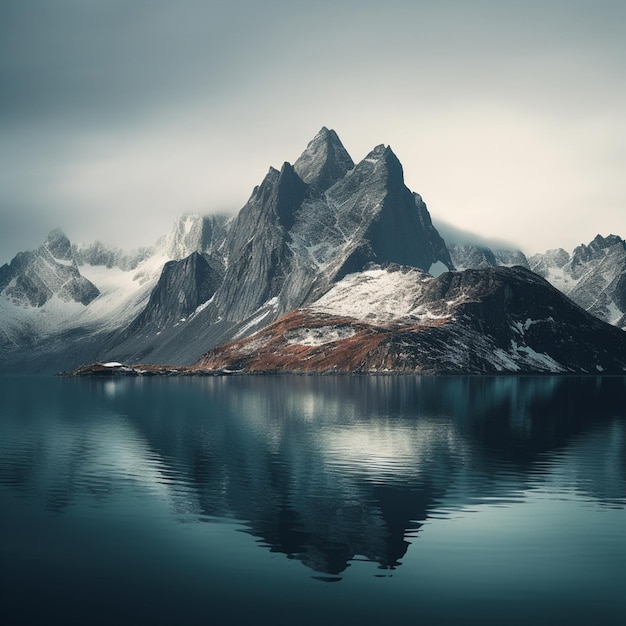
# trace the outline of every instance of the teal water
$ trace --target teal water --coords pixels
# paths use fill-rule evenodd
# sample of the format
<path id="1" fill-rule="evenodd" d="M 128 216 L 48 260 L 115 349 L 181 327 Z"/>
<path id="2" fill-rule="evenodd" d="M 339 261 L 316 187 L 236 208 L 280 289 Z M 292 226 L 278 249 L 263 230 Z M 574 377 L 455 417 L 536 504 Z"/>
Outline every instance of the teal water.
<path id="1" fill-rule="evenodd" d="M 0 623 L 11 624 L 626 624 L 626 379 L 606 377 L 332 377 L 248 377 L 96 380 L 14 377 L 0 378 Z"/>

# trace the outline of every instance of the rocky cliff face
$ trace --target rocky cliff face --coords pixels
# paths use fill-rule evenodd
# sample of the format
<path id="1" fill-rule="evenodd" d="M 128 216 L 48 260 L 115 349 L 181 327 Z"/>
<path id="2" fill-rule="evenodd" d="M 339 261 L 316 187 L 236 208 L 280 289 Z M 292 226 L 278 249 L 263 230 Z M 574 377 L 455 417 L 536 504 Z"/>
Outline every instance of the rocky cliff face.
<path id="1" fill-rule="evenodd" d="M 233 225 L 227 244 L 229 265 L 222 288 L 216 296 L 216 311 L 221 318 L 238 321 L 253 313 L 270 300 L 274 300 L 274 310 L 279 314 L 289 311 L 317 297 L 348 272 L 361 270 L 368 262 L 392 262 L 410 265 L 427 270 L 438 261 L 452 265 L 442 240 L 433 226 L 425 206 L 419 197 L 412 194 L 404 185 L 402 167 L 389 147 L 379 146 L 355 166 L 334 132 L 323 128 L 292 167 L 286 162 L 280 172 L 271 169 L 261 186 L 256 189 Z"/>
<path id="2" fill-rule="evenodd" d="M 373 269 L 347 277 L 311 306 L 294 312 L 248 338 L 209 351 L 197 364 L 197 368 L 252 372 L 411 372 L 432 374 L 549 372 L 554 373 L 624 373 L 626 369 L 626 336 L 622 331 L 604 323 L 587 313 L 538 276 L 522 268 L 494 268 L 445 273 L 435 278 L 411 268 L 391 267 Z"/>
<path id="3" fill-rule="evenodd" d="M 141 331 L 153 333 L 185 321 L 188 316 L 195 312 L 197 308 L 205 303 L 212 297 L 222 281 L 223 276 L 214 269 L 205 256 L 195 252 L 185 258 L 177 261 L 169 261 L 164 266 L 157 284 L 151 293 L 147 305 L 126 331 L 130 334 Z"/>

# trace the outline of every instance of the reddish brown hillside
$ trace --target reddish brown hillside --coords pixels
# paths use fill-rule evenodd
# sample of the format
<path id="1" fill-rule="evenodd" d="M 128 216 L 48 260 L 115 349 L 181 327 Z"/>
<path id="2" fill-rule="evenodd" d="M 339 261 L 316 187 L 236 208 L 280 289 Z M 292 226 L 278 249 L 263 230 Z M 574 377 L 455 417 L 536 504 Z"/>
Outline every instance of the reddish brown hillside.
<path id="1" fill-rule="evenodd" d="M 223 345 L 208 352 L 194 367 L 200 370 L 221 370 L 255 372 L 344 372 L 399 371 L 399 357 L 395 339 L 399 331 L 406 333 L 415 333 L 442 323 L 438 322 L 409 326 L 394 325 L 390 326 L 371 325 L 351 319 L 314 314 L 300 310 L 291 313 L 250 337 Z"/>

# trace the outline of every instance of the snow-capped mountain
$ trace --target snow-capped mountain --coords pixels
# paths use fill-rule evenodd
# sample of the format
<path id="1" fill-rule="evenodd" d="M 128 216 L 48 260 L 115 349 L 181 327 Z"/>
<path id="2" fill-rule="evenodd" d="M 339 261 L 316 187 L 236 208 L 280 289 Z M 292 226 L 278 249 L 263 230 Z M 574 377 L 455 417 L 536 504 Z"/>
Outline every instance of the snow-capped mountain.
<path id="1" fill-rule="evenodd" d="M 254 313 L 270 300 L 277 314 L 284 313 L 320 295 L 338 278 L 371 262 L 390 262 L 403 263 L 427 270 L 437 262 L 452 266 L 445 244 L 433 226 L 425 206 L 419 197 L 411 193 L 404 184 L 401 165 L 389 147 L 378 146 L 355 166 L 334 131 L 323 128 L 293 166 L 285 162 L 280 172 L 272 168 L 233 223 L 227 243 L 228 267 L 223 286 L 216 296 L 216 312 L 220 318 L 238 321 Z"/>
<path id="2" fill-rule="evenodd" d="M 251 336 L 211 350 L 194 367 L 199 370 L 217 370 L 255 372 L 410 372 L 433 374 L 490 373 L 626 373 L 626 334 L 590 315 L 537 275 L 521 267 L 447 272 L 435 278 L 415 268 L 391 266 L 386 268 L 377 267 L 347 276 L 314 303 L 291 313 Z"/>
<path id="3" fill-rule="evenodd" d="M 369 263 L 398 263 L 426 270 L 448 270 L 452 265 L 445 243 L 438 233 L 422 200 L 404 185 L 402 165 L 389 147 L 377 146 L 356 166 L 334 131 L 322 128 L 294 164 L 284 163 L 280 170 L 272 168 L 230 225 L 223 247 L 225 268 L 223 280 L 209 303 L 198 308 L 175 326 L 160 329 L 150 337 L 145 332 L 125 337 L 108 355 L 114 360 L 192 363 L 209 347 L 251 333 L 290 311 L 315 300 L 346 274 L 360 270 Z"/>
<path id="4" fill-rule="evenodd" d="M 192 365 L 209 349 L 230 341 L 240 342 L 260 329 L 285 329 L 284 341 L 299 354 L 336 342 L 352 356 L 339 365 L 312 357 L 307 366 L 368 370 L 434 371 L 590 371 L 619 370 L 619 359 L 605 351 L 592 352 L 590 340 L 573 352 L 567 337 L 575 334 L 597 338 L 604 347 L 606 332 L 546 290 L 546 282 L 519 268 L 509 270 L 495 266 L 529 266 L 522 252 L 503 244 L 494 244 L 448 227 L 445 242 L 420 196 L 406 187 L 401 164 L 389 146 L 378 145 L 356 165 L 334 131 L 323 127 L 296 161 L 270 170 L 236 217 L 184 215 L 153 246 L 129 252 L 101 244 L 74 245 L 59 231 L 54 231 L 37 251 L 21 253 L 0 269 L 0 369 L 38 371 L 68 369 L 93 360 Z M 625 326 L 624 241 L 612 236 L 577 248 L 571 256 L 560 250 L 533 259 L 533 266 L 592 312 Z M 527 337 L 539 336 L 536 325 L 551 319 L 550 332 L 537 343 L 524 343 Z M 261 344 L 245 342 L 243 350 L 259 359 L 256 368 L 269 354 L 257 351 Z M 511 293 L 520 293 L 514 313 L 503 305 Z M 555 315 L 547 312 L 541 298 L 554 302 Z M 471 268 L 463 274 L 449 270 Z M 285 362 L 276 368 L 290 369 Z"/>
<path id="5" fill-rule="evenodd" d="M 605 237 L 598 235 L 588 244 L 576 247 L 571 254 L 562 249 L 550 250 L 543 254 L 537 254 L 530 257 L 529 262 L 532 270 L 545 278 L 583 308 L 605 321 L 626 330 L 626 243 L 620 236 L 612 235 Z"/>
<path id="6" fill-rule="evenodd" d="M 51 232 L 44 243 L 35 251 L 20 253 L 8 264 L 0 267 L 0 290 L 15 306 L 32 307 L 41 307 L 54 298 L 66 303 L 75 302 L 86 306 L 100 294 L 97 287 L 81 275 L 69 241 L 63 232 L 58 229 Z"/>
<path id="7" fill-rule="evenodd" d="M 35 344 L 43 337 L 64 331 L 68 325 L 68 319 L 74 318 L 102 294 L 97 286 L 80 272 L 68 238 L 59 230 L 53 230 L 37 250 L 18 253 L 10 263 L 0 267 L 0 353 L 4 356 L 17 349 Z"/>
<path id="8" fill-rule="evenodd" d="M 210 265 L 211 275 L 220 275 L 224 265 L 217 248 L 223 244 L 228 218 L 220 216 L 183 215 L 176 222 L 171 231 L 151 247 L 130 252 L 108 247 L 99 242 L 87 245 L 72 245 L 60 230 L 53 231 L 39 250 L 20 253 L 8 264 L 0 267 L 0 368 L 35 370 L 57 368 L 63 363 L 93 359 L 102 354 L 119 340 L 119 334 L 135 320 L 148 320 L 151 314 L 146 311 L 165 265 L 169 262 L 200 251 L 204 253 L 202 263 Z M 184 314 L 185 302 L 194 301 L 191 293 L 170 312 L 164 312 L 166 320 Z M 205 288 L 201 285 L 199 292 L 201 298 Z"/>

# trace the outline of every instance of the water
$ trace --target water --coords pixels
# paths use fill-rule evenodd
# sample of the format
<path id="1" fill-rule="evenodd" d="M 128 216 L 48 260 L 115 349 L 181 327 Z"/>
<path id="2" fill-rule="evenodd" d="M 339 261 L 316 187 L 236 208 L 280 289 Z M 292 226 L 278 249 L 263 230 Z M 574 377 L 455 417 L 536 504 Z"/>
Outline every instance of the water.
<path id="1" fill-rule="evenodd" d="M 334 377 L 252 377 L 94 380 L 30 377 L 0 378 L 0 617 L 2 624 L 475 624 L 626 624 L 626 378 L 444 377 Z"/>

